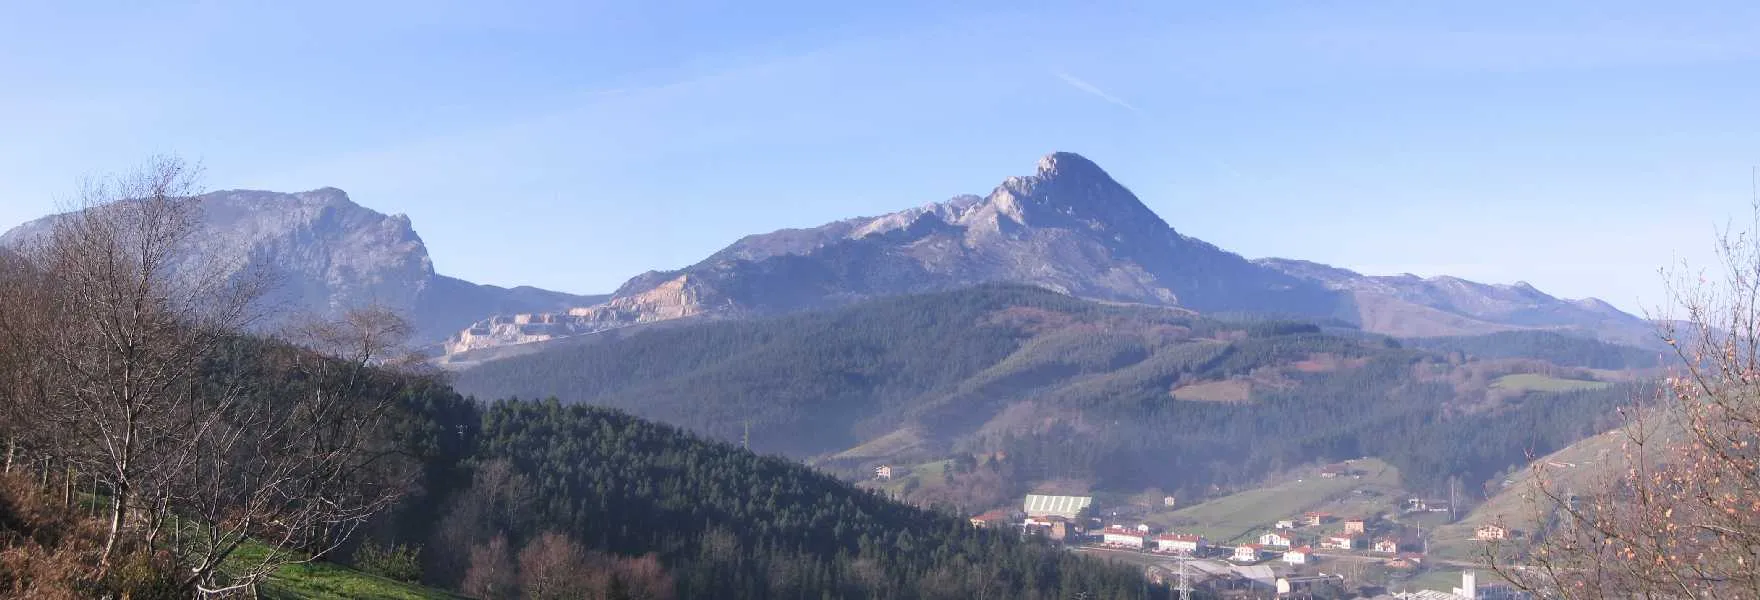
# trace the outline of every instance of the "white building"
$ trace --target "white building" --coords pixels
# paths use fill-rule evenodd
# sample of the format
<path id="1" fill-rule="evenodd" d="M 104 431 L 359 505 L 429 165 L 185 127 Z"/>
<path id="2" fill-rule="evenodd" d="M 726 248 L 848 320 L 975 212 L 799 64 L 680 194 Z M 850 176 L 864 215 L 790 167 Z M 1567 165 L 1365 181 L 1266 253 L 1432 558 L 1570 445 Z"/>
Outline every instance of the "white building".
<path id="1" fill-rule="evenodd" d="M 1246 544 L 1237 547 L 1234 552 L 1232 559 L 1237 562 L 1250 563 L 1259 561 L 1261 557 L 1261 547 L 1256 544 Z"/>
<path id="2" fill-rule="evenodd" d="M 1114 526 L 1103 530 L 1102 535 L 1104 544 L 1115 545 L 1140 549 L 1144 547 L 1146 533 L 1133 529 Z"/>
<path id="3" fill-rule="evenodd" d="M 1479 586 L 1476 581 L 1476 573 L 1465 570 L 1462 574 L 1462 584 L 1448 592 L 1433 590 L 1426 590 L 1388 594 L 1376 597 L 1378 600 L 1385 598 L 1392 600 L 1527 600 L 1531 598 L 1531 594 L 1503 585 Z"/>
<path id="4" fill-rule="evenodd" d="M 1157 549 L 1164 552 L 1195 553 L 1205 548 L 1205 541 L 1201 536 L 1181 534 L 1165 534 L 1157 537 Z"/>
<path id="5" fill-rule="evenodd" d="M 1290 536 L 1275 531 L 1266 533 L 1260 536 L 1258 540 L 1259 544 L 1264 546 L 1281 547 L 1289 547 L 1294 543 Z"/>
<path id="6" fill-rule="evenodd" d="M 1307 563 L 1312 552 L 1311 546 L 1303 546 L 1286 551 L 1282 557 L 1283 562 L 1294 565 L 1303 564 Z"/>

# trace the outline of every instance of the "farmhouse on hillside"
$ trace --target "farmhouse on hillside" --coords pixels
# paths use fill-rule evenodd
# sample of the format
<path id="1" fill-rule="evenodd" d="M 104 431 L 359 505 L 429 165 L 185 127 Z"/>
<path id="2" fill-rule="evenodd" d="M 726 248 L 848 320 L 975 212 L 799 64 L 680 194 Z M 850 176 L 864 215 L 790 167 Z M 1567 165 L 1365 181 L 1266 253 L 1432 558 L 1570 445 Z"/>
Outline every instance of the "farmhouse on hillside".
<path id="1" fill-rule="evenodd" d="M 1293 540 L 1287 535 L 1274 531 L 1263 534 L 1259 538 L 1258 543 L 1264 546 L 1287 547 L 1292 545 Z"/>
<path id="2" fill-rule="evenodd" d="M 1285 552 L 1282 558 L 1283 562 L 1294 565 L 1306 564 L 1312 552 L 1312 548 L 1308 546 L 1303 546 L 1294 548 Z"/>
<path id="3" fill-rule="evenodd" d="M 1354 549 L 1356 545 L 1356 539 L 1353 535 L 1347 534 L 1335 534 L 1325 537 L 1321 544 L 1322 548 L 1346 550 Z"/>
<path id="4" fill-rule="evenodd" d="M 1475 532 L 1475 537 L 1479 540 L 1502 540 L 1507 538 L 1509 533 L 1506 527 L 1495 524 L 1489 524 L 1477 528 Z"/>
<path id="5" fill-rule="evenodd" d="M 1237 562 L 1248 563 L 1258 562 L 1261 558 L 1261 552 L 1262 548 L 1256 544 L 1247 544 L 1236 547 L 1231 559 Z"/>

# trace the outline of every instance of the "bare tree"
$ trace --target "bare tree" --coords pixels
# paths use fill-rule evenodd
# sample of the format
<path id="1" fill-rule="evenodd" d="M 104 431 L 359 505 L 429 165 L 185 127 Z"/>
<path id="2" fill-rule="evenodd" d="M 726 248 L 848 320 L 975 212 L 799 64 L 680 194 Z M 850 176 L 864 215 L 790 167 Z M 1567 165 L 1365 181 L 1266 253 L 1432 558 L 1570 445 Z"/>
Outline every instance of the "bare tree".
<path id="1" fill-rule="evenodd" d="M 210 406 L 216 419 L 202 441 L 202 452 L 181 472 L 187 475 L 166 488 L 161 502 L 184 509 L 202 522 L 197 543 L 180 546 L 183 562 L 190 568 L 190 583 L 207 592 L 223 592 L 254 584 L 288 563 L 313 561 L 340 547 L 358 527 L 399 500 L 412 486 L 419 470 L 394 435 L 403 395 L 424 383 L 424 376 L 412 369 L 420 361 L 401 351 L 411 332 L 408 322 L 381 307 L 350 311 L 334 321 L 312 321 L 290 331 L 288 338 L 297 346 L 271 346 L 248 352 L 243 364 L 232 365 L 233 381 L 218 385 L 226 402 Z M 269 547 L 256 561 L 220 568 L 237 548 L 252 539 Z M 248 371 L 267 356 L 267 373 Z"/>
<path id="2" fill-rule="evenodd" d="M 588 552 L 568 537 L 554 532 L 546 532 L 533 539 L 518 555 L 521 597 L 534 600 L 565 600 L 604 597 L 603 582 L 605 575 L 603 565 L 590 564 Z"/>
<path id="3" fill-rule="evenodd" d="M 208 257 L 192 257 L 184 252 L 202 217 L 194 196 L 193 170 L 177 159 L 157 159 L 135 174 L 88 184 L 75 210 L 54 219 L 48 233 L 30 242 L 24 256 L 43 275 L 27 293 L 35 298 L 35 312 L 11 334 L 35 356 L 27 372 L 30 397 L 19 400 L 29 413 L 36 444 L 71 466 L 93 474 L 105 483 L 111 512 L 99 570 L 108 568 L 132 508 L 140 508 L 141 491 L 162 480 L 195 451 L 189 426 L 202 421 L 205 401 L 199 394 L 202 364 L 228 336 L 252 322 L 251 304 L 262 293 L 258 281 L 231 276 L 237 270 Z"/>
<path id="4" fill-rule="evenodd" d="M 1686 313 L 1683 321 L 1665 321 L 1663 337 L 1680 358 L 1656 397 L 1628 408 L 1615 469 L 1594 480 L 1572 480 L 1540 466 L 1534 483 L 1540 518 L 1534 541 L 1525 547 L 1503 545 L 1488 552 L 1495 569 L 1520 586 L 1553 598 L 1760 598 L 1760 247 L 1751 233 L 1719 235 L 1720 275 L 1681 277 L 1670 283 L 1673 300 Z M 1755 205 L 1755 231 L 1760 233 L 1760 204 Z"/>
<path id="5" fill-rule="evenodd" d="M 471 560 L 472 549 L 503 533 L 534 530 L 533 518 L 539 513 L 535 488 L 529 477 L 520 473 L 505 459 L 493 459 L 478 464 L 473 470 L 471 486 L 452 500 L 438 529 L 436 544 L 430 546 L 436 570 L 442 573 L 463 573 Z"/>
<path id="6" fill-rule="evenodd" d="M 173 550 L 188 588 L 214 593 L 252 586 L 285 563 L 319 558 L 342 543 L 359 525 L 400 498 L 416 473 L 393 436 L 400 397 L 423 381 L 401 349 L 411 330 L 407 322 L 384 309 L 364 308 L 330 321 L 313 320 L 276 342 L 249 334 L 268 280 L 227 257 L 191 251 L 203 215 L 190 168 L 176 159 L 157 159 L 137 173 L 88 185 L 74 211 L 59 216 L 15 258 L 0 255 L 0 410 L 0 433 L 47 462 L 95 475 L 110 509 L 97 575 L 103 577 L 124 542 Z M 269 548 L 250 564 L 227 560 L 250 539 Z"/>
<path id="7" fill-rule="evenodd" d="M 508 600 L 518 597 L 518 574 L 505 536 L 497 535 L 487 543 L 473 547 L 470 552 L 469 566 L 466 571 L 460 589 L 466 594 L 487 600 Z"/>
<path id="8" fill-rule="evenodd" d="M 42 272 L 14 253 L 0 249 L 0 432 L 5 442 L 2 471 L 10 475 L 16 463 L 26 460 L 20 453 L 32 453 L 29 443 L 40 438 L 30 424 L 39 421 L 32 413 L 40 406 L 32 400 L 39 396 L 33 392 L 33 363 L 31 343 L 37 332 L 46 327 L 44 319 L 48 312 L 44 307 L 48 294 L 43 293 L 45 286 Z"/>

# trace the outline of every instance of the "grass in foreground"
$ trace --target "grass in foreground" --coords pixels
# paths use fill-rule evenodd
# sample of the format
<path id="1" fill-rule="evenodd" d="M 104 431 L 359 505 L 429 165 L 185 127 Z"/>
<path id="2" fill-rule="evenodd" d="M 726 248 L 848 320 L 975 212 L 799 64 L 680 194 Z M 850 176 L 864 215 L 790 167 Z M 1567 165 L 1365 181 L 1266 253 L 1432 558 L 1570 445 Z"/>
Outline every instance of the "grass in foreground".
<path id="1" fill-rule="evenodd" d="M 314 563 L 284 566 L 262 589 L 263 597 L 272 599 L 319 598 L 382 600 L 456 600 L 462 597 L 434 589 L 396 581 L 357 571 L 330 563 Z"/>
<path id="2" fill-rule="evenodd" d="M 263 598 L 283 600 L 304 599 L 424 600 L 461 600 L 460 596 L 414 584 L 406 583 L 354 570 L 334 563 L 316 562 L 284 566 L 260 587 Z M 267 547 L 253 543 L 240 548 L 229 560 L 244 561 L 260 560 Z"/>

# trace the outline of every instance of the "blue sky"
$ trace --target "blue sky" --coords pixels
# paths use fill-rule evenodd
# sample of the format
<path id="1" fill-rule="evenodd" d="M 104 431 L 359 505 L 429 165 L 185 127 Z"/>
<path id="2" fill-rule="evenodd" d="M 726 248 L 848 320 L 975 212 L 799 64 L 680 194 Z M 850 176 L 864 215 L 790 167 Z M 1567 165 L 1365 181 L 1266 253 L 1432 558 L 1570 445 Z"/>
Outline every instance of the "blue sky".
<path id="1" fill-rule="evenodd" d="M 602 293 L 642 270 L 685 266 L 745 234 L 880 213 L 989 189 L 1052 150 L 1078 151 L 1102 165 L 1177 229 L 1246 255 L 1300 257 L 1376 273 L 1450 274 L 1491 282 L 1527 281 L 1558 296 L 1598 296 L 1631 311 L 1662 301 L 1659 268 L 1681 259 L 1707 264 L 1714 228 L 1746 213 L 1752 168 L 1760 158 L 1760 3 L 1371 3 L 585 2 L 9 2 L 0 2 L 0 225 L 48 214 L 82 176 L 124 170 L 152 153 L 173 152 L 204 164 L 208 189 L 340 187 L 365 206 L 410 215 L 442 272 L 481 282 Z"/>

